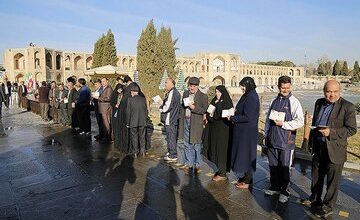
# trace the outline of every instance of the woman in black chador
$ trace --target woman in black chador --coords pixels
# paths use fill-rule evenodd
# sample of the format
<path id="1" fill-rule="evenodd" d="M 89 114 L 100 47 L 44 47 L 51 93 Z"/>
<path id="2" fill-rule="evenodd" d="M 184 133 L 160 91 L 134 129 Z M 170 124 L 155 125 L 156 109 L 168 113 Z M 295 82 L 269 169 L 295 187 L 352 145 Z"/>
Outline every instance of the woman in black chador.
<path id="1" fill-rule="evenodd" d="M 120 151 L 126 153 L 128 152 L 128 145 L 129 147 L 128 140 L 129 142 L 128 135 L 128 130 L 126 126 L 126 100 L 124 96 L 124 86 L 118 83 L 112 95 L 111 102 L 112 110 L 112 123 L 114 139 L 114 145 L 119 148 Z"/>
<path id="2" fill-rule="evenodd" d="M 226 180 L 226 174 L 229 169 L 228 162 L 230 133 L 230 129 L 231 123 L 226 117 L 224 119 L 222 116 L 222 110 L 228 110 L 233 108 L 233 104 L 228 92 L 224 86 L 221 85 L 216 87 L 215 92 L 215 96 L 212 100 L 210 104 L 209 110 L 211 113 L 207 112 L 207 120 L 209 124 L 208 143 L 208 156 L 209 160 L 216 164 L 217 168 L 216 172 L 212 180 L 217 181 Z"/>

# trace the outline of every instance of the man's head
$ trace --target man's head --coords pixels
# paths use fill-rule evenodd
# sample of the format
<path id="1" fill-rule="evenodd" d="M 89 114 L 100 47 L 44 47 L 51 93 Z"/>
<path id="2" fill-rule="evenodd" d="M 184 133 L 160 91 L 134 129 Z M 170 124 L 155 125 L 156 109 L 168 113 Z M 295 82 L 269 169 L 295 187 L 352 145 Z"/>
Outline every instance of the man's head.
<path id="1" fill-rule="evenodd" d="M 165 90 L 168 91 L 170 91 L 173 87 L 174 89 L 175 84 L 175 80 L 170 77 L 165 81 Z"/>
<path id="2" fill-rule="evenodd" d="M 340 91 L 341 89 L 340 84 L 338 81 L 334 80 L 330 80 L 326 82 L 323 89 L 325 98 L 328 102 L 333 103 L 339 100 L 340 98 Z"/>
<path id="3" fill-rule="evenodd" d="M 97 79 L 94 83 L 95 89 L 99 89 L 102 85 L 102 83 L 100 79 Z"/>
<path id="4" fill-rule="evenodd" d="M 278 80 L 278 86 L 280 94 L 285 97 L 289 95 L 291 92 L 291 78 L 288 76 L 281 76 Z"/>
<path id="5" fill-rule="evenodd" d="M 22 81 L 21 80 L 20 85 L 24 85 L 24 81 Z"/>
<path id="6" fill-rule="evenodd" d="M 132 81 L 131 77 L 127 75 L 124 77 L 124 83 L 127 85 L 129 85 Z"/>
<path id="7" fill-rule="evenodd" d="M 59 83 L 58 85 L 58 89 L 61 91 L 65 90 L 64 89 L 64 84 L 63 83 Z"/>
<path id="8" fill-rule="evenodd" d="M 41 84 L 43 87 L 46 87 L 47 84 L 46 81 L 42 81 Z"/>
<path id="9" fill-rule="evenodd" d="M 57 82 L 53 81 L 51 83 L 51 87 L 53 90 L 56 86 L 56 83 Z"/>
<path id="10" fill-rule="evenodd" d="M 104 88 L 105 87 L 109 84 L 108 78 L 105 77 L 101 79 L 101 84 Z"/>
<path id="11" fill-rule="evenodd" d="M 195 77 L 191 77 L 189 80 L 189 90 L 191 94 L 195 94 L 197 92 L 200 81 L 199 78 Z"/>
<path id="12" fill-rule="evenodd" d="M 82 86 L 86 85 L 86 80 L 83 78 L 79 78 L 78 81 L 78 86 L 82 87 Z"/>
<path id="13" fill-rule="evenodd" d="M 116 79 L 119 84 L 123 84 L 124 82 L 122 78 L 121 77 L 117 77 Z"/>
<path id="14" fill-rule="evenodd" d="M 130 88 L 131 94 L 131 96 L 135 96 L 138 95 L 139 91 L 139 90 L 138 86 L 134 85 Z"/>

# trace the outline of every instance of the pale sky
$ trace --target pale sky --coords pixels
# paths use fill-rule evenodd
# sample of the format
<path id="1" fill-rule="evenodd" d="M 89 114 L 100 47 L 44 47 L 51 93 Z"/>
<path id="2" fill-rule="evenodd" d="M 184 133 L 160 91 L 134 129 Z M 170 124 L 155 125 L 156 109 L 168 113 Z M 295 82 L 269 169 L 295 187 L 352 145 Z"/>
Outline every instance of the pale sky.
<path id="1" fill-rule="evenodd" d="M 0 0 L 0 19 L 1 23 L 0 46 L 0 64 L 3 60 L 3 53 L 5 49 L 26 47 L 30 41 L 39 46 L 44 46 L 65 51 L 79 51 L 92 52 L 94 43 L 99 36 L 110 28 L 114 31 L 117 53 L 136 54 L 136 43 L 142 30 L 152 18 L 158 30 L 162 25 L 171 27 L 174 38 L 179 38 L 177 55 L 192 55 L 197 52 L 229 52 L 239 54 L 244 62 L 290 60 L 299 65 L 305 63 L 305 54 L 307 63 L 314 62 L 325 54 L 332 60 L 347 60 L 351 68 L 356 60 L 360 60 L 360 9 L 360 1 L 354 0 L 302 0 L 247 0 L 243 1 L 229 0 L 214 1 L 206 0 L 132 0 L 95 0 L 91 1 L 77 0 L 33 0 L 29 1 L 15 0 Z"/>

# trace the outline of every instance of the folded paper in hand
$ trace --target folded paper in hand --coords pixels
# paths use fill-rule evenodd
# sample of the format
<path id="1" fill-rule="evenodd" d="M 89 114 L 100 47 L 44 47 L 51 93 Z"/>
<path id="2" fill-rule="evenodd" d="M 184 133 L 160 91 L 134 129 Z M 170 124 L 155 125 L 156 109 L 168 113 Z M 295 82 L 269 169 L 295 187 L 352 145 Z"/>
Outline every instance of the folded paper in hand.
<path id="1" fill-rule="evenodd" d="M 68 98 L 64 98 L 64 102 L 65 104 L 68 103 Z"/>
<path id="2" fill-rule="evenodd" d="M 185 98 L 183 100 L 185 108 L 186 107 L 190 106 L 188 105 L 191 104 L 193 103 L 193 99 L 190 98 L 190 97 Z"/>
<path id="3" fill-rule="evenodd" d="M 98 98 L 100 94 L 98 93 L 100 92 L 93 92 L 92 96 L 95 98 Z"/>
<path id="4" fill-rule="evenodd" d="M 72 108 L 75 108 L 75 103 L 73 101 L 72 106 Z"/>
<path id="5" fill-rule="evenodd" d="M 162 103 L 163 101 L 159 95 L 156 96 L 151 99 L 156 103 Z"/>
<path id="6" fill-rule="evenodd" d="M 229 116 L 234 116 L 235 113 L 234 108 L 231 108 L 227 110 L 222 110 L 222 118 L 227 118 Z"/>
<path id="7" fill-rule="evenodd" d="M 208 113 L 213 114 L 215 110 L 215 106 L 211 104 L 210 104 L 207 110 Z"/>
<path id="8" fill-rule="evenodd" d="M 275 110 L 271 110 L 269 117 L 269 119 L 276 121 L 275 120 L 281 121 L 285 121 L 285 112 L 279 112 Z"/>

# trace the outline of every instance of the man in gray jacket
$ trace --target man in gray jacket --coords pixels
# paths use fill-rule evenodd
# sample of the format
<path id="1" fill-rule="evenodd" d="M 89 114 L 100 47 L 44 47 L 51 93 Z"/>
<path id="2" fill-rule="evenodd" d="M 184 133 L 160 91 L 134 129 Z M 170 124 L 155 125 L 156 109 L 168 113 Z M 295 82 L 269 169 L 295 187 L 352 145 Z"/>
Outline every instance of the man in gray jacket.
<path id="1" fill-rule="evenodd" d="M 168 78 L 165 83 L 165 87 L 166 93 L 163 103 L 160 107 L 161 121 L 164 125 L 166 136 L 167 146 L 168 152 L 163 159 L 166 161 L 173 162 L 177 160 L 177 148 L 176 150 L 177 142 L 177 133 L 180 109 L 181 104 L 180 103 L 181 99 L 181 95 L 175 87 L 175 82 L 172 78 Z"/>
<path id="2" fill-rule="evenodd" d="M 189 90 L 184 92 L 183 96 L 182 109 L 179 128 L 179 139 L 184 139 L 185 166 L 183 167 L 189 174 L 194 172 L 198 174 L 202 161 L 201 149 L 202 147 L 202 139 L 204 115 L 206 112 L 208 105 L 208 96 L 200 91 L 198 87 L 200 82 L 198 77 L 191 77 L 189 80 Z"/>

